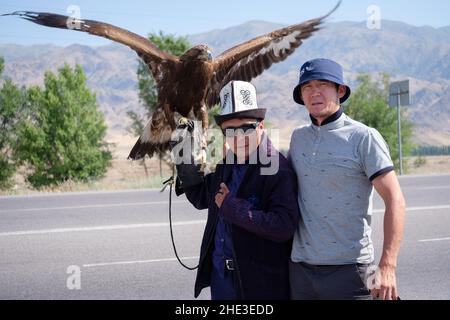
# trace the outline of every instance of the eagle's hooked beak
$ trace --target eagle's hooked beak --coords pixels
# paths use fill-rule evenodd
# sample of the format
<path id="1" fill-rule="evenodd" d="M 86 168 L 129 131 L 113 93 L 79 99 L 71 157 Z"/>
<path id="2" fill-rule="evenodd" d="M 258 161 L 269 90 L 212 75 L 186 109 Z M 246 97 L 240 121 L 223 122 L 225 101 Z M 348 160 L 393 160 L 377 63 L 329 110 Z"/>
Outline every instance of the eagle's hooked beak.
<path id="1" fill-rule="evenodd" d="M 207 50 L 205 56 L 205 57 L 207 60 L 208 61 L 212 61 L 213 55 L 212 57 L 212 52 L 209 50 Z"/>

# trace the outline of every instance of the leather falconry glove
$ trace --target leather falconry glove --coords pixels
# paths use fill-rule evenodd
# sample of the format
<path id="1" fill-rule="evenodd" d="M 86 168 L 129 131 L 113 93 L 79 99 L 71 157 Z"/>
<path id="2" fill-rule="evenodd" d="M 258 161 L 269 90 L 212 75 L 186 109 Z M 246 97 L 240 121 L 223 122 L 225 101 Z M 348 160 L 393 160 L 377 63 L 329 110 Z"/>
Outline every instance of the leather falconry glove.
<path id="1" fill-rule="evenodd" d="M 186 118 L 181 118 L 175 131 L 172 135 L 170 143 L 172 152 L 172 156 L 177 170 L 176 188 L 175 188 L 177 195 L 182 194 L 184 189 L 203 183 L 203 178 L 204 174 L 201 162 L 196 161 L 196 143 L 198 143 L 194 137 L 194 122 Z"/>

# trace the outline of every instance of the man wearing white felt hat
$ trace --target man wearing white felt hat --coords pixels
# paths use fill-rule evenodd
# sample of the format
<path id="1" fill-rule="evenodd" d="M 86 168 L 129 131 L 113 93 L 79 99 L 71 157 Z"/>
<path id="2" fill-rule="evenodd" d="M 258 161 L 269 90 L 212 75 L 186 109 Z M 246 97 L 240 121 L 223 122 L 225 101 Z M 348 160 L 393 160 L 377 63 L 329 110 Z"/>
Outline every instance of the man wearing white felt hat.
<path id="1" fill-rule="evenodd" d="M 270 141 L 263 131 L 263 121 L 267 110 L 258 108 L 255 88 L 251 83 L 239 81 L 231 81 L 220 91 L 221 113 L 214 118 L 225 137 L 229 150 L 222 162 L 217 165 L 214 172 L 206 175 L 199 170 L 200 165 L 192 164 L 177 164 L 177 185 L 178 194 L 184 192 L 191 203 L 199 210 L 208 209 L 208 218 L 202 242 L 194 296 L 198 296 L 203 288 L 210 287 L 212 300 L 245 299 L 289 299 L 288 263 L 293 235 L 299 219 L 296 178 L 285 157 L 273 148 Z M 276 170 L 264 175 L 264 171 L 269 165 L 261 160 L 269 158 L 278 163 Z"/>
<path id="2" fill-rule="evenodd" d="M 258 108 L 256 96 L 256 88 L 250 83 L 242 81 L 232 81 L 223 87 L 220 93 L 221 107 L 221 111 L 220 115 L 215 116 L 216 123 L 220 126 L 225 120 L 240 118 L 251 118 L 260 120 L 264 120 L 266 111 L 266 109 Z"/>
<path id="3" fill-rule="evenodd" d="M 255 88 L 251 83 L 240 81 L 231 81 L 220 91 L 221 107 L 221 111 L 219 115 L 215 116 L 215 121 L 221 128 L 223 133 L 226 138 L 226 144 L 231 150 L 237 161 L 242 162 L 248 160 L 251 155 L 255 155 L 255 151 L 262 141 L 264 125 L 263 121 L 265 117 L 266 109 L 258 108 Z M 256 163 L 255 157 L 251 163 Z"/>

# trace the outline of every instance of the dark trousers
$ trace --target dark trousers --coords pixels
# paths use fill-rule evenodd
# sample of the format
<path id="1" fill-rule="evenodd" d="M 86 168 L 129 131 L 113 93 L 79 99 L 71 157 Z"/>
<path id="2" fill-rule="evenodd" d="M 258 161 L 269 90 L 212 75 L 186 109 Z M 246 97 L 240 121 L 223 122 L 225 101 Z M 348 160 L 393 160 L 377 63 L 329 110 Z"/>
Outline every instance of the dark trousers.
<path id="1" fill-rule="evenodd" d="M 361 264 L 357 264 L 330 266 L 324 266 L 310 265 L 302 262 L 296 263 L 291 261 L 289 267 L 291 295 L 291 299 L 296 300 L 372 300 L 370 293 L 365 284 L 364 279 L 367 269 L 370 265 Z"/>
<path id="2" fill-rule="evenodd" d="M 213 265 L 213 270 L 211 276 L 211 282 L 210 286 L 211 292 L 211 300 L 236 300 L 237 298 L 235 280 L 235 276 L 234 271 L 225 270 L 223 277 L 217 270 Z"/>

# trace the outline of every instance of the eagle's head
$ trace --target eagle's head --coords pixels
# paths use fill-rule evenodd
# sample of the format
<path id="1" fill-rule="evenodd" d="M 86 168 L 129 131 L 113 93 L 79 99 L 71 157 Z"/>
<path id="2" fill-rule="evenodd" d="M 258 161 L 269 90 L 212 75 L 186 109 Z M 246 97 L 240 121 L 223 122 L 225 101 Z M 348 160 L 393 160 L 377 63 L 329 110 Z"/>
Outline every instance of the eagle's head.
<path id="1" fill-rule="evenodd" d="M 184 53 L 180 58 L 181 61 L 195 61 L 193 60 L 202 61 L 211 61 L 212 59 L 212 54 L 211 50 L 208 46 L 204 45 L 198 45 L 191 48 Z"/>

